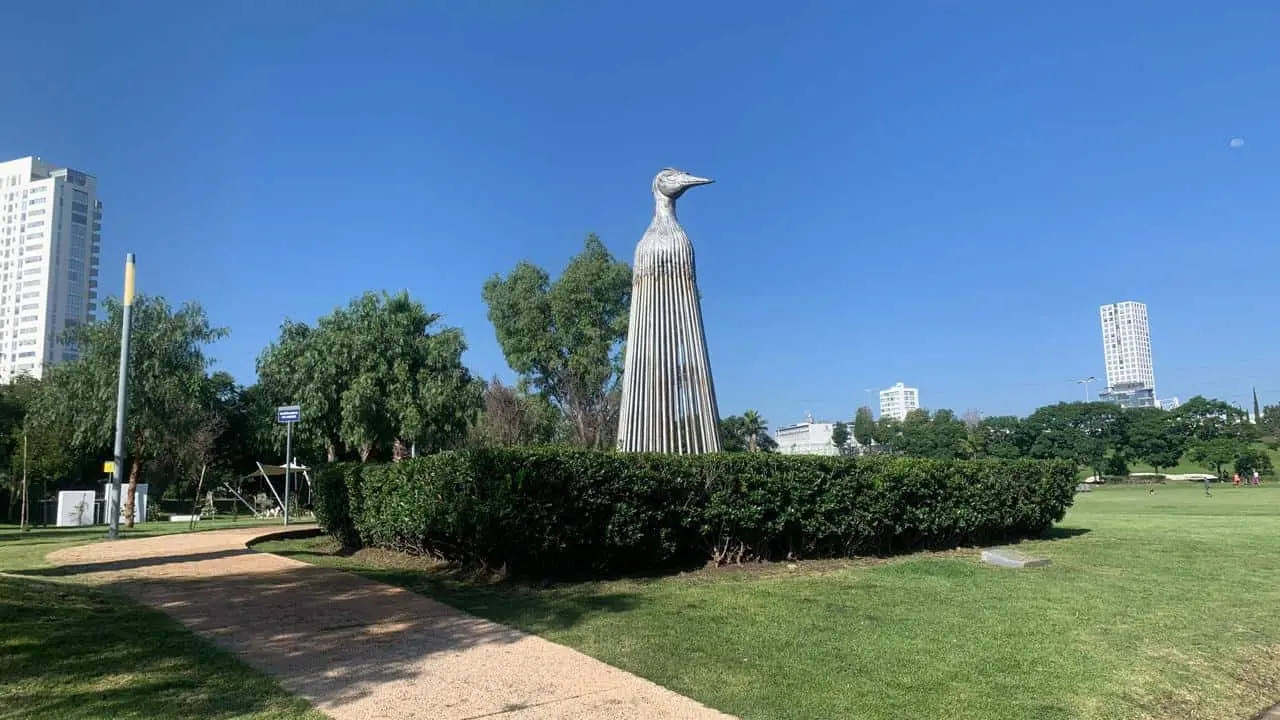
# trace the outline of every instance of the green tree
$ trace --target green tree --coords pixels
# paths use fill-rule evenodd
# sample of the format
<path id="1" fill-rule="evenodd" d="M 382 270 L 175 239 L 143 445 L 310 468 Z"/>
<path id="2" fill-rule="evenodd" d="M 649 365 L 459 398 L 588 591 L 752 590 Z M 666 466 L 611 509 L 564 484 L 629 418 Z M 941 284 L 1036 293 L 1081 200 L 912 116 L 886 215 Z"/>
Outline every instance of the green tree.
<path id="1" fill-rule="evenodd" d="M 1261 411 L 1256 387 L 1252 388 L 1253 410 L 1253 418 L 1255 422 L 1261 422 Z"/>
<path id="2" fill-rule="evenodd" d="M 465 435 L 470 421 L 481 401 L 482 383 L 473 378 L 460 359 L 467 346 L 460 329 L 439 325 L 440 315 L 431 312 L 404 292 L 393 294 L 368 292 L 319 320 L 314 328 L 288 321 L 282 327 L 280 340 L 265 349 L 258 362 L 260 383 L 275 404 L 301 404 L 303 417 L 297 428 L 301 442 L 322 446 L 329 461 L 336 460 L 344 448 L 366 462 L 379 455 L 390 458 L 395 446 L 417 446 L 423 453 L 455 446 Z"/>
<path id="3" fill-rule="evenodd" d="M 894 418 L 881 416 L 874 424 L 871 431 L 872 440 L 877 445 L 881 447 L 877 449 L 882 452 L 895 452 L 902 436 L 902 427 L 903 423 Z"/>
<path id="4" fill-rule="evenodd" d="M 1246 454 L 1249 449 L 1248 444 L 1239 438 L 1228 435 L 1224 435 L 1205 440 L 1199 440 L 1193 443 L 1186 454 L 1193 461 L 1213 471 L 1220 478 L 1226 478 L 1225 467 L 1233 463 Z"/>
<path id="5" fill-rule="evenodd" d="M 574 444 L 597 449 L 612 447 L 616 434 L 623 347 L 626 338 L 631 287 L 631 269 L 613 257 L 595 234 L 589 234 L 582 252 L 573 257 L 554 283 L 546 271 L 528 262 L 521 262 L 505 278 L 496 275 L 485 282 L 482 295 L 507 362 L 533 390 L 550 400 L 567 420 Z"/>
<path id="6" fill-rule="evenodd" d="M 743 429 L 746 439 L 748 452 L 757 452 L 759 448 L 758 438 L 762 435 L 767 435 L 767 421 L 756 411 L 752 409 L 748 409 L 742 414 Z"/>
<path id="7" fill-rule="evenodd" d="M 128 467 L 128 489 L 123 505 L 127 526 L 132 527 L 136 487 L 146 468 L 180 453 L 205 416 L 201 403 L 207 387 L 209 362 L 204 353 L 205 346 L 227 335 L 227 329 L 213 326 L 198 303 L 188 303 L 175 310 L 162 298 L 139 295 L 133 306 L 126 452 Z M 50 433 L 69 428 L 68 441 L 82 453 L 92 454 L 110 446 L 113 439 L 123 306 L 111 298 L 105 304 L 105 320 L 73 328 L 69 338 L 80 348 L 81 359 L 51 368 L 32 406 L 33 425 Z"/>
<path id="8" fill-rule="evenodd" d="M 723 451 L 728 452 L 748 452 L 752 446 L 761 452 L 774 452 L 777 448 L 777 442 L 768 434 L 767 429 L 758 428 L 753 437 L 749 431 L 749 425 L 744 416 L 735 415 L 720 419 L 720 428 L 723 441 Z"/>
<path id="9" fill-rule="evenodd" d="M 836 422 L 833 427 L 831 441 L 840 455 L 847 455 L 850 449 L 848 446 L 851 438 L 851 434 L 847 424 L 843 422 Z"/>
<path id="10" fill-rule="evenodd" d="M 1169 413 L 1156 408 L 1137 408 L 1128 411 L 1128 431 L 1125 452 L 1128 456 L 1152 466 L 1155 472 L 1176 466 L 1186 450 L 1187 440 L 1175 417 Z"/>
<path id="11" fill-rule="evenodd" d="M 953 411 L 944 409 L 932 414 L 924 409 L 910 411 L 901 423 L 898 441 L 895 450 L 908 456 L 946 460 L 971 456 L 971 451 L 968 441 L 968 429 L 964 422 L 956 417 Z"/>
<path id="12" fill-rule="evenodd" d="M 1023 457 L 1028 453 L 1024 442 L 1022 422 L 1019 418 L 1011 416 L 996 416 L 982 419 L 970 431 L 970 440 L 975 456 L 979 458 L 1014 459 Z"/>
<path id="13" fill-rule="evenodd" d="M 853 436 L 855 441 L 864 448 L 869 448 L 874 440 L 876 424 L 870 407 L 864 406 L 857 408 L 853 424 Z"/>
<path id="14" fill-rule="evenodd" d="M 1255 471 L 1264 476 L 1271 476 L 1274 472 L 1274 467 L 1270 455 L 1266 451 L 1256 447 L 1245 447 L 1236 458 L 1234 462 L 1235 471 L 1248 478 Z"/>
<path id="15" fill-rule="evenodd" d="M 1106 472 L 1104 464 L 1109 450 L 1119 451 L 1124 448 L 1127 436 L 1127 426 L 1124 410 L 1117 405 L 1103 402 L 1083 403 L 1076 402 L 1052 405 L 1039 408 L 1023 422 L 1029 443 L 1028 452 L 1032 457 L 1068 459 L 1093 469 L 1100 476 Z"/>
<path id="16" fill-rule="evenodd" d="M 1174 421 L 1184 436 L 1195 442 L 1202 442 L 1223 437 L 1230 437 L 1248 442 L 1255 437 L 1256 432 L 1244 411 L 1223 401 L 1196 396 L 1182 405 L 1172 413 Z"/>
<path id="17" fill-rule="evenodd" d="M 1258 428 L 1261 434 L 1273 441 L 1280 440 L 1280 404 L 1267 406 L 1262 409 L 1261 417 L 1258 422 Z"/>

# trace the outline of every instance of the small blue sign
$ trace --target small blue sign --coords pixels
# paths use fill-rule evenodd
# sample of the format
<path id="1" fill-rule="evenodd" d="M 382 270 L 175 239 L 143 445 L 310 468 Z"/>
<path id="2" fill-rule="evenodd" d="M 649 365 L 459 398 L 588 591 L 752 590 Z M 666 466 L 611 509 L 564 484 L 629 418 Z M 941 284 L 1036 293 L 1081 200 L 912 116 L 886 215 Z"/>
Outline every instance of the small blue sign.
<path id="1" fill-rule="evenodd" d="M 283 424 L 297 423 L 300 419 L 301 410 L 299 405 L 293 405 L 289 406 L 282 406 L 277 408 L 277 422 Z"/>

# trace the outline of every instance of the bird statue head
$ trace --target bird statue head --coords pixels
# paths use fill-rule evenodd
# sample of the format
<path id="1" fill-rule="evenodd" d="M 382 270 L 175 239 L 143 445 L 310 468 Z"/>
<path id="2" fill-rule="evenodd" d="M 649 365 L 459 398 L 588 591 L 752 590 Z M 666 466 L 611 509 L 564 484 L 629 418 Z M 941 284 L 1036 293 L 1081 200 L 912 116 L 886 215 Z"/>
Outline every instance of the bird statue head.
<path id="1" fill-rule="evenodd" d="M 653 182 L 653 191 L 655 196 L 663 196 L 672 200 L 677 199 L 689 188 L 714 182 L 713 180 L 692 175 L 681 170 L 670 168 L 665 168 L 657 174 Z"/>

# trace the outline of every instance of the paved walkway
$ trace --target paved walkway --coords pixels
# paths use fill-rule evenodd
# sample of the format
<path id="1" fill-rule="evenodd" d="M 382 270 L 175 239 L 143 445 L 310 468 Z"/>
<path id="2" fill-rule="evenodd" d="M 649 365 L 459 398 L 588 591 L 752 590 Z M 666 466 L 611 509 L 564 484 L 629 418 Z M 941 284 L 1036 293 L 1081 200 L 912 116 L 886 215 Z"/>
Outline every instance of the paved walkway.
<path id="1" fill-rule="evenodd" d="M 416 594 L 350 574 L 246 549 L 247 542 L 280 530 L 259 528 L 180 534 L 89 545 L 53 552 L 47 559 L 86 581 L 107 585 L 174 617 L 195 632 L 229 650 L 336 719 L 429 718 L 433 720 L 624 719 L 733 719 L 680 695 L 563 646 L 464 613 Z"/>

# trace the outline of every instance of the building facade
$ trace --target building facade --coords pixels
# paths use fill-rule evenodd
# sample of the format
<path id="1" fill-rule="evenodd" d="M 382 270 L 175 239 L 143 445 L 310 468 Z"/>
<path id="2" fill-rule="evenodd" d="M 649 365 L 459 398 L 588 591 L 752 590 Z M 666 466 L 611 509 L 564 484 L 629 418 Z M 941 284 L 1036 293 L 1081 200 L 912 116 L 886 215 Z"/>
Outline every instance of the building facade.
<path id="1" fill-rule="evenodd" d="M 49 366 L 78 358 L 78 348 L 64 339 L 67 329 L 93 321 L 96 308 L 101 236 L 102 205 L 97 196 L 96 178 L 72 169 L 51 165 L 33 156 L 0 163 L 0 286 L 0 383 L 7 383 L 21 374 L 39 378 Z"/>
<path id="2" fill-rule="evenodd" d="M 880 418 L 892 418 L 900 421 L 904 419 L 909 412 L 920 408 L 918 389 L 906 387 L 903 382 L 898 382 L 894 386 L 880 391 L 879 395 L 880 401 Z"/>
<path id="3" fill-rule="evenodd" d="M 1141 302 L 1125 301 L 1101 306 L 1100 311 L 1107 382 L 1107 390 L 1099 395 L 1099 400 L 1114 402 L 1126 407 L 1157 407 L 1147 306 Z"/>
<path id="4" fill-rule="evenodd" d="M 775 432 L 775 439 L 778 444 L 777 451 L 781 454 L 814 455 L 838 455 L 840 450 L 831 443 L 835 422 L 816 422 L 810 417 L 804 422 L 778 428 Z M 850 448 L 857 447 L 851 436 L 849 443 Z M 849 422 L 850 433 L 853 425 Z"/>

